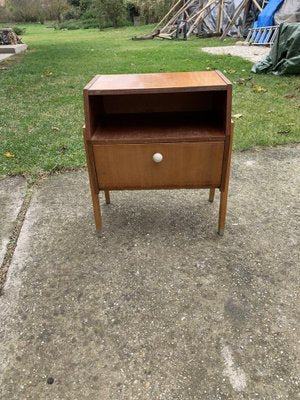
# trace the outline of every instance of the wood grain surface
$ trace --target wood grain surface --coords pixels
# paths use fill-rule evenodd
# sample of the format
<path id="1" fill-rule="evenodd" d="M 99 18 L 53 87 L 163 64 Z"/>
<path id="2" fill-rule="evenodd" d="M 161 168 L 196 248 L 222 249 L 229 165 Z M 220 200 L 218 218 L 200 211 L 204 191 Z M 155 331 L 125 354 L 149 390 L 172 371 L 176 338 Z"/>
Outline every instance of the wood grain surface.
<path id="1" fill-rule="evenodd" d="M 203 72 L 183 72 L 171 73 L 149 74 L 134 74 L 98 75 L 92 83 L 87 85 L 85 89 L 91 94 L 105 94 L 146 93 L 169 92 L 193 91 L 216 90 L 223 90 L 227 88 L 227 82 L 215 71 L 205 71 Z"/>
<path id="2" fill-rule="evenodd" d="M 195 142 L 193 143 L 168 143 L 146 144 L 130 144 L 94 145 L 93 148 L 99 187 L 100 189 L 159 188 L 214 187 L 219 187 L 221 182 L 221 176 L 224 147 L 224 142 L 215 142 L 203 143 Z M 155 153 L 161 153 L 164 159 L 159 163 L 155 163 L 152 158 Z"/>

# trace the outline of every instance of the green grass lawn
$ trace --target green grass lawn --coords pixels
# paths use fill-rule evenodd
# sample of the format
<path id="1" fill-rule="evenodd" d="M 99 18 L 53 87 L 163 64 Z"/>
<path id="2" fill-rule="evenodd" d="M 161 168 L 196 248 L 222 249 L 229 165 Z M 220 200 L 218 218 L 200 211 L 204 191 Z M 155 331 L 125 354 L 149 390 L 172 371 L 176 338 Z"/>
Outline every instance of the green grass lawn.
<path id="1" fill-rule="evenodd" d="M 82 90 L 85 85 L 95 74 L 160 72 L 167 71 L 186 71 L 218 69 L 224 72 L 232 82 L 251 77 L 247 84 L 234 83 L 234 114 L 243 114 L 240 118 L 236 119 L 234 148 L 238 150 L 248 149 L 258 145 L 265 146 L 300 141 L 299 116 L 299 107 L 300 77 L 292 77 L 259 76 L 250 73 L 251 63 L 237 57 L 215 56 L 201 52 L 201 47 L 221 45 L 220 39 L 191 39 L 186 42 L 180 41 L 133 41 L 129 38 L 134 35 L 149 32 L 151 27 L 112 29 L 100 32 L 96 30 L 58 31 L 39 25 L 26 25 L 27 32 L 23 39 L 30 47 L 25 55 L 15 57 L 0 65 L 0 175 L 23 174 L 33 177 L 45 171 L 53 171 L 65 168 L 74 168 L 86 165 L 82 137 L 83 113 L 82 98 Z M 268 90 L 264 93 L 254 93 L 252 83 Z M 7 158 L 3 155 L 10 152 L 15 157 Z M 227 39 L 223 44 L 232 44 L 233 40 Z"/>

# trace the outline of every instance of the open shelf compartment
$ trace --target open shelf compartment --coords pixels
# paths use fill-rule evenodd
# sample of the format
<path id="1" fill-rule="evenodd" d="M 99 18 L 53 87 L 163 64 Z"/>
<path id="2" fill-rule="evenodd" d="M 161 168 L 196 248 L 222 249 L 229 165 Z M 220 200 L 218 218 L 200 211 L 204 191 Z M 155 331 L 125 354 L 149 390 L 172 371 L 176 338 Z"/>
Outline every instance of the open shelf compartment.
<path id="1" fill-rule="evenodd" d="M 226 122 L 224 109 L 226 109 L 226 91 L 202 91 L 200 92 L 168 93 L 148 94 L 89 96 L 92 130 L 90 139 L 94 144 L 117 143 L 141 143 L 162 142 L 225 141 Z"/>

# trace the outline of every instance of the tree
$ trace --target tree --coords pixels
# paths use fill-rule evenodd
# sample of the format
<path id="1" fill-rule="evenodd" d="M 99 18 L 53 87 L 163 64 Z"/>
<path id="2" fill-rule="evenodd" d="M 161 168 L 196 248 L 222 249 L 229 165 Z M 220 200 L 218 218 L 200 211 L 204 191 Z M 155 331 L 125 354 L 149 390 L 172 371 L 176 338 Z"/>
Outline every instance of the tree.
<path id="1" fill-rule="evenodd" d="M 79 3 L 80 11 L 83 13 L 87 11 L 87 10 L 91 8 L 92 4 L 92 0 L 80 0 Z"/>
<path id="2" fill-rule="evenodd" d="M 92 6 L 96 16 L 99 22 L 99 28 L 103 28 L 109 25 L 115 27 L 121 26 L 125 21 L 127 16 L 126 13 L 126 8 L 123 0 L 93 0 Z"/>
<path id="3" fill-rule="evenodd" d="M 68 0 L 68 3 L 73 7 L 79 7 L 80 5 L 80 0 Z"/>
<path id="4" fill-rule="evenodd" d="M 146 24 L 159 21 L 170 9 L 175 3 L 175 0 L 130 0 L 130 3 L 132 3 L 138 8 L 140 15 Z"/>
<path id="5" fill-rule="evenodd" d="M 11 7 L 13 16 L 16 21 L 23 21 L 34 22 L 38 21 L 43 22 L 47 18 L 52 19 L 56 19 L 61 22 L 62 15 L 69 7 L 67 0 L 11 0 Z"/>
<path id="6" fill-rule="evenodd" d="M 69 9 L 69 5 L 67 1 L 68 0 L 50 0 L 46 3 L 48 3 L 48 8 L 49 14 L 51 19 L 55 19 L 60 22 L 62 21 L 62 14 L 68 10 Z"/>
<path id="7" fill-rule="evenodd" d="M 39 21 L 44 12 L 44 1 L 34 0 L 11 0 L 10 7 L 12 11 L 12 15 L 15 21 L 35 22 Z"/>

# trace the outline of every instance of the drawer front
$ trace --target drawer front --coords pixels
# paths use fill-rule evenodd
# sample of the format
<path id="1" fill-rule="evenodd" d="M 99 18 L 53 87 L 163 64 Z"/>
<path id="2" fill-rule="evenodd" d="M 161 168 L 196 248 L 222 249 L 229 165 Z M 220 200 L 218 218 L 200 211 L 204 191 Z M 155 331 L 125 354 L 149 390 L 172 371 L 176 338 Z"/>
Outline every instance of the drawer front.
<path id="1" fill-rule="evenodd" d="M 196 142 L 192 143 L 182 143 L 134 144 L 93 145 L 99 188 L 104 189 L 174 188 L 203 187 L 216 187 L 220 186 L 224 148 L 224 142 Z"/>

